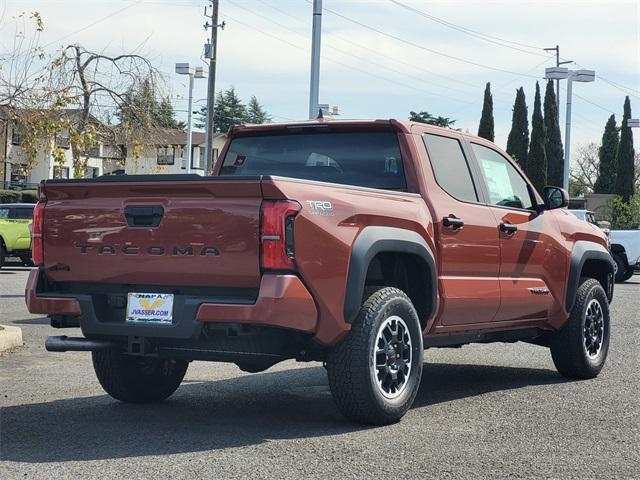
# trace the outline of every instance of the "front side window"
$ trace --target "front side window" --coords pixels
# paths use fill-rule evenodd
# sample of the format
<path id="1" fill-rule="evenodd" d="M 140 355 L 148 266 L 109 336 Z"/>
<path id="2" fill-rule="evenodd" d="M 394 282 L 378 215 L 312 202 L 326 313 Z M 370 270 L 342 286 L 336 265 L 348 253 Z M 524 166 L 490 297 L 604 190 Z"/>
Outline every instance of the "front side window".
<path id="1" fill-rule="evenodd" d="M 373 188 L 401 190 L 406 189 L 406 184 L 397 136 L 394 132 L 386 131 L 335 132 L 327 131 L 306 132 L 277 134 L 235 138 L 231 143 L 224 159 L 220 175 L 274 175 Z"/>
<path id="2" fill-rule="evenodd" d="M 445 191 L 458 200 L 466 201 L 477 202 L 478 198 L 467 161 L 465 157 L 460 143 L 457 139 L 441 136 L 429 134 L 425 134 L 423 137 L 435 177 L 437 182 Z"/>
<path id="3" fill-rule="evenodd" d="M 533 203 L 525 180 L 511 163 L 504 157 L 496 151 L 481 145 L 471 143 L 475 155 L 478 161 L 489 196 L 489 201 L 492 205 L 522 209 L 533 209 Z"/>
<path id="4" fill-rule="evenodd" d="M 173 146 L 161 146 L 157 148 L 157 165 L 174 165 L 174 159 L 175 151 Z"/>

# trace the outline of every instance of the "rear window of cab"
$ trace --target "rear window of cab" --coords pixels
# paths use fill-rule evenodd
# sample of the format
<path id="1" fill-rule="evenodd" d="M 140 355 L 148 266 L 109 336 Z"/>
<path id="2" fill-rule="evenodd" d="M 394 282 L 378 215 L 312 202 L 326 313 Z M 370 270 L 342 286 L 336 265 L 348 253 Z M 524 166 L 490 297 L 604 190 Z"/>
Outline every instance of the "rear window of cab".
<path id="1" fill-rule="evenodd" d="M 301 133 L 289 133 L 270 135 L 239 137 L 232 140 L 223 162 L 220 173 L 221 176 L 240 175 L 244 176 L 261 175 L 280 176 L 381 189 L 402 190 L 406 189 L 406 181 L 397 136 L 393 131 L 363 132 L 305 132 Z"/>

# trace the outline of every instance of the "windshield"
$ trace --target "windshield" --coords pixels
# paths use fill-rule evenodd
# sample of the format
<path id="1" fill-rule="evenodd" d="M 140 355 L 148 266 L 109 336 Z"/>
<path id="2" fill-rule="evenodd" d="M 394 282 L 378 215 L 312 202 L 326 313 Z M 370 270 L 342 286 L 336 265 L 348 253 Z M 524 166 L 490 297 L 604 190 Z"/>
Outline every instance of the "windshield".
<path id="1" fill-rule="evenodd" d="M 293 133 L 246 137 L 240 137 L 233 140 L 224 159 L 220 175 L 273 175 L 383 189 L 405 189 L 406 185 L 401 157 L 396 134 L 392 132 L 315 132 L 311 133 Z"/>

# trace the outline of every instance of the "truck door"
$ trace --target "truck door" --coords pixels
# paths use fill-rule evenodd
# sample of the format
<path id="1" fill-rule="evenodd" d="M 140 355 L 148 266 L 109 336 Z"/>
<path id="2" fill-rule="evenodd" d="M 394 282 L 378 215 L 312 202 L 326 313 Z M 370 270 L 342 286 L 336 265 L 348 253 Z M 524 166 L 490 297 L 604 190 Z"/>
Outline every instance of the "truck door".
<path id="1" fill-rule="evenodd" d="M 443 330 L 457 330 L 459 325 L 471 324 L 475 326 L 492 321 L 498 310 L 500 302 L 499 269 L 499 248 L 498 225 L 490 207 L 480 203 L 480 192 L 474 182 L 471 169 L 477 167 L 468 162 L 468 156 L 464 149 L 461 136 L 454 132 L 450 134 L 437 132 L 421 135 L 430 161 L 423 163 L 428 198 L 434 221 L 439 276 L 438 280 L 440 297 L 439 320 L 436 328 Z"/>
<path id="2" fill-rule="evenodd" d="M 501 254 L 500 269 L 501 306 L 494 321 L 524 321 L 548 318 L 551 309 L 561 306 L 562 288 L 554 288 L 553 286 L 561 286 L 565 277 L 566 259 L 559 244 L 550 234 L 558 229 L 552 216 L 537 213 L 534 207 L 535 198 L 530 194 L 527 181 L 510 160 L 496 150 L 483 145 L 471 143 L 471 147 L 479 165 L 491 208 L 498 222 Z"/>

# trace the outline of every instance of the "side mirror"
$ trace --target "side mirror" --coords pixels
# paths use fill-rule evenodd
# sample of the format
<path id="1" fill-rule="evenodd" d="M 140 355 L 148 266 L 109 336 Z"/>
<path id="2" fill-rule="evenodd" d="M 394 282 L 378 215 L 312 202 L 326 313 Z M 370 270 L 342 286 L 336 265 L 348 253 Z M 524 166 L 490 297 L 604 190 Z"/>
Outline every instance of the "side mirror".
<path id="1" fill-rule="evenodd" d="M 543 190 L 544 195 L 543 196 L 545 203 L 545 210 L 551 210 L 561 208 L 566 208 L 569 204 L 569 196 L 566 190 L 559 187 L 551 186 L 545 186 Z"/>

